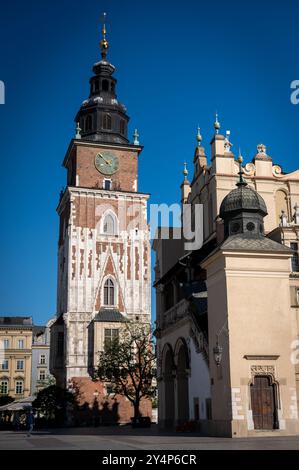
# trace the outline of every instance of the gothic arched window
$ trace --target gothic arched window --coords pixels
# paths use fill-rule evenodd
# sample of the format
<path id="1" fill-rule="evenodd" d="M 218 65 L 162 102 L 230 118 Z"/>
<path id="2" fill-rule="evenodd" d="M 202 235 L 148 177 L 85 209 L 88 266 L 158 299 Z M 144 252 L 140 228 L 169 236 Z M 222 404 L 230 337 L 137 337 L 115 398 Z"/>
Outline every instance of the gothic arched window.
<path id="1" fill-rule="evenodd" d="M 110 278 L 106 280 L 104 286 L 104 305 L 107 306 L 114 306 L 115 304 L 115 285 L 112 279 Z"/>
<path id="2" fill-rule="evenodd" d="M 90 115 L 88 115 L 85 122 L 85 129 L 86 131 L 90 131 L 92 128 L 92 116 Z"/>
<path id="3" fill-rule="evenodd" d="M 108 235 L 112 235 L 116 234 L 116 223 L 115 218 L 111 215 L 113 214 L 107 214 L 105 217 L 103 225 L 103 233 Z"/>
<path id="4" fill-rule="evenodd" d="M 111 130 L 112 124 L 112 122 L 111 115 L 107 114 L 104 114 L 103 117 L 103 121 L 102 125 L 103 129 L 110 130 Z"/>

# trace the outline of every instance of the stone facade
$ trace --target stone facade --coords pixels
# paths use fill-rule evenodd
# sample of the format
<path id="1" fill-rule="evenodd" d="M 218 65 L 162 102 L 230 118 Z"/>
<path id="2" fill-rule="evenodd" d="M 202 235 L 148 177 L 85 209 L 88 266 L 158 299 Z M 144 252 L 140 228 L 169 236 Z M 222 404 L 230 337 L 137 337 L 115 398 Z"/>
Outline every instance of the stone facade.
<path id="1" fill-rule="evenodd" d="M 129 118 L 125 114 L 125 108 L 116 101 L 114 67 L 104 59 L 93 66 L 96 76 L 91 79 L 91 97 L 84 102 L 77 116 L 83 130 L 77 129 L 76 139 L 72 140 L 63 163 L 67 171 L 67 186 L 61 196 L 57 211 L 60 218 L 60 227 L 58 247 L 58 272 L 57 317 L 51 331 L 51 369 L 57 380 L 58 385 L 75 389 L 80 397 L 80 408 L 86 403 L 89 410 L 94 406 L 94 393 L 98 393 L 96 401 L 101 415 L 106 403 L 113 403 L 105 391 L 106 385 L 92 382 L 91 377 L 98 361 L 98 353 L 104 349 L 106 341 L 118 333 L 123 321 L 131 320 L 150 324 L 151 272 L 150 259 L 150 238 L 147 220 L 147 203 L 149 196 L 138 191 L 138 161 L 142 148 L 136 140 L 131 145 L 127 138 L 127 129 L 119 120 L 119 116 L 127 122 Z M 120 422 L 127 421 L 133 414 L 131 405 L 124 398 L 116 397 Z M 143 403 L 143 412 L 150 415 L 150 403 Z M 94 119 L 96 113 L 99 119 Z"/>
<path id="2" fill-rule="evenodd" d="M 211 162 L 209 162 L 199 136 L 194 156 L 194 172 L 191 184 L 186 177 L 181 187 L 181 203 L 203 204 L 203 248 L 192 252 L 184 251 L 184 240 L 164 240 L 158 237 L 153 244 L 156 255 L 156 286 L 159 411 L 160 426 L 179 426 L 193 419 L 204 434 L 234 436 L 260 435 L 258 429 L 266 429 L 279 434 L 295 434 L 299 432 L 299 424 L 297 411 L 299 391 L 298 364 L 292 360 L 292 347 L 298 340 L 298 294 L 299 289 L 298 264 L 298 234 L 299 170 L 286 174 L 279 165 L 273 163 L 264 145 L 258 145 L 257 152 L 252 161 L 243 165 L 241 172 L 249 187 L 258 192 L 268 209 L 262 225 L 266 233 L 251 237 L 228 236 L 219 215 L 221 205 L 225 197 L 235 188 L 240 168 L 232 152 L 229 135 L 220 136 L 217 122 L 216 133 L 211 142 Z M 258 422 L 255 401 L 261 390 L 260 386 L 265 388 L 273 403 L 273 424 Z M 182 409 L 180 402 L 188 400 L 188 407 Z M 186 373 L 182 378 L 182 364 Z"/>
<path id="3" fill-rule="evenodd" d="M 33 326 L 32 353 L 31 381 L 31 395 L 36 395 L 39 391 L 52 383 L 55 383 L 55 379 L 51 376 L 49 368 L 50 366 L 50 328 L 52 321 L 50 320 L 46 326 Z"/>
<path id="4" fill-rule="evenodd" d="M 32 339 L 33 324 L 31 317 L 0 317 L 0 395 L 8 395 L 16 399 L 26 398 L 30 396 L 31 392 L 30 388 L 31 384 Z"/>

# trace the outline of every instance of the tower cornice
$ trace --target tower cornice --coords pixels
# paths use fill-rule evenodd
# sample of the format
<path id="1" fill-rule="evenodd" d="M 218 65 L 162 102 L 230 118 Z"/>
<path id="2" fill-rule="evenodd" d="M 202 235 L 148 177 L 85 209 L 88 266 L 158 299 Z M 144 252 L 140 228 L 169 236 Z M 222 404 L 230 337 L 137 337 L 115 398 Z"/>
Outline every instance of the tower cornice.
<path id="1" fill-rule="evenodd" d="M 122 150 L 127 150 L 136 151 L 139 156 L 144 147 L 139 145 L 132 144 L 116 143 L 108 143 L 98 142 L 91 140 L 72 139 L 67 150 L 65 157 L 63 161 L 62 166 L 67 167 L 67 163 L 71 154 L 73 149 L 78 146 L 84 146 L 96 148 L 101 148 Z"/>

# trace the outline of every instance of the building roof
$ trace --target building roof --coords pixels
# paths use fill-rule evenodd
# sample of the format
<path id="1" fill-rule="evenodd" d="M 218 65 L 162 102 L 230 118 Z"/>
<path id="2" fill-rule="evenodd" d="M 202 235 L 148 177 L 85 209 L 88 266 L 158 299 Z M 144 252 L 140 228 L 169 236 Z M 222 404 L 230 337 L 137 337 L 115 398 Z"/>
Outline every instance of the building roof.
<path id="1" fill-rule="evenodd" d="M 28 327 L 32 327 L 33 325 L 32 317 L 23 317 L 19 316 L 15 317 L 1 316 L 0 319 L 0 327 L 16 326 L 20 326 L 24 327 L 24 326 Z"/>
<path id="2" fill-rule="evenodd" d="M 289 253 L 292 251 L 288 247 L 270 239 L 271 238 L 254 236 L 251 237 L 247 234 L 238 234 L 236 235 L 232 235 L 225 240 L 221 246 L 221 250 L 240 250 L 249 251 L 280 252 Z"/>
<path id="3" fill-rule="evenodd" d="M 224 219 L 233 212 L 240 211 L 252 211 L 262 213 L 263 215 L 267 215 L 267 210 L 266 205 L 263 198 L 259 194 L 258 192 L 248 186 L 244 183 L 243 185 L 239 185 L 236 189 L 233 190 L 224 198 L 220 207 L 220 217 Z"/>
<path id="4" fill-rule="evenodd" d="M 43 334 L 46 330 L 46 326 L 33 326 L 33 335 L 35 336 L 39 336 Z"/>
<path id="5" fill-rule="evenodd" d="M 95 323 L 96 322 L 124 322 L 128 320 L 120 313 L 118 309 L 111 309 L 101 308 L 99 312 L 94 318 Z"/>

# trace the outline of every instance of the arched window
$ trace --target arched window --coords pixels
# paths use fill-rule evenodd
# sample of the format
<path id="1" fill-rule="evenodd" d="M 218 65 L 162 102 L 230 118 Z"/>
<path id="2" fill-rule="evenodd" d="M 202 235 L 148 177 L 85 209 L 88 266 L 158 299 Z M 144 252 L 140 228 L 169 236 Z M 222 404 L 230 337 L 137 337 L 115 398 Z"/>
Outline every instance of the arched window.
<path id="1" fill-rule="evenodd" d="M 115 286 L 113 280 L 110 278 L 106 280 L 104 286 L 104 305 L 107 306 L 114 306 L 115 304 Z"/>
<path id="2" fill-rule="evenodd" d="M 111 215 L 113 214 L 107 214 L 105 217 L 103 225 L 103 233 L 108 235 L 112 235 L 116 234 L 116 223 L 114 217 Z"/>
<path id="3" fill-rule="evenodd" d="M 124 135 L 125 133 L 125 122 L 122 118 L 120 121 L 120 133 Z"/>
<path id="4" fill-rule="evenodd" d="M 92 128 L 92 116 L 90 115 L 88 115 L 85 122 L 85 131 L 90 131 Z"/>
<path id="5" fill-rule="evenodd" d="M 114 93 L 115 91 L 115 85 L 112 81 L 111 83 L 111 92 Z"/>
<path id="6" fill-rule="evenodd" d="M 111 130 L 112 124 L 112 122 L 111 115 L 107 114 L 104 114 L 103 116 L 103 120 L 102 125 L 103 129 L 107 130 Z"/>
<path id="7" fill-rule="evenodd" d="M 109 89 L 109 84 L 108 79 L 107 81 L 106 79 L 102 81 L 102 90 L 104 91 L 108 91 Z"/>

